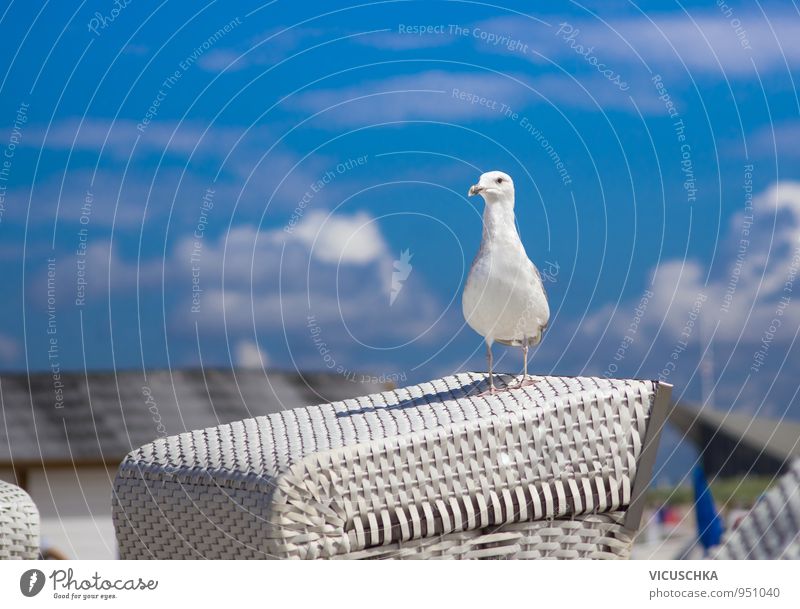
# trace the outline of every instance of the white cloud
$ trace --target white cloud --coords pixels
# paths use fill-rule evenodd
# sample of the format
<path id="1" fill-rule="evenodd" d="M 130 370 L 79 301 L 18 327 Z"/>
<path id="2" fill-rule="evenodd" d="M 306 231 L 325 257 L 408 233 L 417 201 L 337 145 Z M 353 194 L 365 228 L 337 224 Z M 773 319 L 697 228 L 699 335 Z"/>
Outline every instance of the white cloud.
<path id="1" fill-rule="evenodd" d="M 146 46 L 147 45 L 128 43 L 125 47 L 123 51 L 124 54 L 136 55 L 140 56 L 145 55 L 150 55 L 151 51 L 150 47 Z"/>
<path id="2" fill-rule="evenodd" d="M 747 226 L 744 212 L 736 213 L 730 221 L 727 240 L 723 245 L 725 259 L 729 261 L 723 273 L 714 275 L 708 289 L 711 302 L 723 302 L 727 294 L 732 294 L 729 311 L 720 314 L 719 339 L 738 340 L 739 336 L 748 341 L 759 341 L 776 313 L 778 301 L 783 296 L 792 296 L 792 284 L 788 292 L 784 290 L 787 281 L 793 282 L 793 275 L 799 272 L 800 258 L 795 257 L 800 246 L 800 182 L 784 181 L 769 188 L 753 199 L 754 223 L 748 234 L 742 233 Z M 791 339 L 792 332 L 788 329 L 800 327 L 800 309 L 792 305 L 781 314 L 785 330 L 776 340 Z M 742 251 L 743 259 L 738 259 Z"/>
<path id="3" fill-rule="evenodd" d="M 634 111 L 631 96 L 642 113 L 663 112 L 664 107 L 649 81 L 638 79 L 628 82 L 628 89 L 623 91 L 595 70 L 579 77 L 566 73 L 546 73 L 531 77 L 523 74 L 502 75 L 491 73 L 456 73 L 432 71 L 410 76 L 395 77 L 342 88 L 316 91 L 300 95 L 296 100 L 297 107 L 313 112 L 323 112 L 320 119 L 325 127 L 336 128 L 376 123 L 422 119 L 427 120 L 458 121 L 465 119 L 508 120 L 504 108 L 519 113 L 532 106 L 544 104 L 574 107 L 592 110 L 617 109 Z"/>
<path id="4" fill-rule="evenodd" d="M 211 235 L 181 239 L 166 257 L 143 257 L 139 264 L 101 237 L 90 241 L 82 270 L 86 283 L 85 291 L 77 285 L 76 257 L 68 256 L 58 262 L 56 291 L 67 303 L 85 292 L 85 307 L 93 311 L 111 298 L 116 302 L 138 296 L 143 311 L 151 316 L 166 307 L 168 331 L 183 340 L 194 335 L 196 323 L 203 338 L 231 341 L 234 362 L 250 367 L 269 362 L 263 346 L 275 345 L 287 337 L 286 347 L 306 358 L 304 362 L 321 367 L 307 324 L 310 314 L 324 331 L 326 343 L 336 350 L 342 362 L 362 343 L 396 345 L 422 336 L 434 336 L 443 326 L 428 331 L 442 313 L 442 305 L 428 293 L 420 280 L 389 308 L 392 255 L 378 223 L 366 212 L 327 215 L 311 210 L 290 235 L 281 229 L 259 230 L 253 225 L 236 226 L 219 238 Z M 17 351 L 13 342 L 0 336 L 0 361 L 12 359 Z M 43 307 L 46 294 L 38 288 L 30 293 L 31 301 Z M 259 335 L 259 345 L 252 341 L 254 329 Z M 46 286 L 45 275 L 35 285 Z M 200 291 L 196 302 L 195 279 Z"/>
<path id="5" fill-rule="evenodd" d="M 38 180 L 34 185 L 21 186 L 9 191 L 13 198 L 21 204 L 10 207 L 7 219 L 18 224 L 53 224 L 57 214 L 58 232 L 67 231 L 71 235 L 79 228 L 86 228 L 91 236 L 98 230 L 106 234 L 107 227 L 113 223 L 119 228 L 140 229 L 145 216 L 145 206 L 148 201 L 147 218 L 151 220 L 157 216 L 165 216 L 170 212 L 169 205 L 162 204 L 176 199 L 177 206 L 188 200 L 193 204 L 192 213 L 196 217 L 196 201 L 200 199 L 208 185 L 207 181 L 201 181 L 193 175 L 182 175 L 179 168 L 163 167 L 154 175 L 131 169 L 127 172 L 104 169 L 93 171 L 89 169 L 73 169 L 64 173 L 56 173 Z M 82 214 L 87 218 L 80 225 Z M 27 211 L 30 200 L 31 214 Z"/>
<path id="6" fill-rule="evenodd" d="M 280 27 L 269 30 L 251 38 L 243 44 L 227 48 L 222 47 L 216 48 L 204 54 L 197 63 L 200 68 L 213 73 L 224 72 L 233 72 L 254 66 L 267 66 L 272 67 L 303 49 L 309 48 L 323 36 L 330 36 L 330 30 L 308 27 Z"/>
<path id="7" fill-rule="evenodd" d="M 254 342 L 250 340 L 242 340 L 237 343 L 235 351 L 236 363 L 240 368 L 263 369 L 269 365 L 269 359 L 264 351 Z"/>
<path id="8" fill-rule="evenodd" d="M 227 152 L 245 132 L 245 128 L 201 124 L 189 121 L 181 122 L 155 119 L 140 130 L 138 121 L 126 119 L 109 120 L 91 117 L 83 119 L 73 118 L 61 120 L 48 128 L 31 126 L 24 141 L 29 146 L 60 150 L 73 150 L 101 152 L 125 159 L 135 151 L 142 152 L 168 152 L 174 154 L 187 155 L 193 152 L 218 154 Z M 250 137 L 263 135 L 263 129 L 249 135 Z"/>
<path id="9" fill-rule="evenodd" d="M 284 264 L 290 266 L 291 274 L 284 280 L 292 282 L 304 275 L 311 259 L 334 266 L 361 266 L 372 263 L 384 263 L 389 259 L 388 246 L 376 221 L 368 213 L 340 214 L 312 210 L 300 219 L 290 232 L 281 228 L 260 231 L 252 225 L 236 225 L 217 241 L 200 241 L 201 273 L 221 277 L 224 272 L 226 282 L 238 282 L 276 285 L 282 249 L 285 245 Z M 196 245 L 196 238 L 188 237 L 181 240 L 175 249 L 170 266 L 184 270 Z"/>
<path id="10" fill-rule="evenodd" d="M 249 66 L 248 56 L 231 49 L 215 49 L 203 55 L 197 63 L 203 69 L 210 72 L 233 72 L 241 70 Z"/>
<path id="11" fill-rule="evenodd" d="M 393 256 L 378 223 L 368 213 L 337 214 L 309 211 L 289 234 L 281 229 L 259 230 L 253 226 L 238 226 L 218 240 L 205 239 L 197 266 L 202 291 L 200 312 L 190 321 L 198 321 L 203 331 L 221 333 L 227 329 L 236 333 L 251 332 L 254 327 L 273 336 L 292 333 L 302 344 L 310 341 L 306 318 L 311 315 L 324 327 L 328 344 L 353 345 L 355 336 L 360 341 L 402 342 L 420 337 L 432 337 L 444 327 L 436 321 L 442 314 L 443 305 L 428 293 L 420 278 L 412 274 L 401 296 L 389 307 Z M 187 239 L 176 248 L 169 261 L 172 289 L 182 284 L 185 297 L 175 311 L 174 324 L 186 324 L 191 286 L 186 285 L 192 274 L 190 259 L 193 243 Z"/>
<path id="12" fill-rule="evenodd" d="M 375 221 L 368 213 L 360 212 L 352 215 L 332 214 L 316 210 L 307 214 L 288 236 L 286 241 L 297 241 L 305 245 L 316 259 L 327 263 L 364 264 L 379 260 L 387 255 L 387 245 Z"/>
<path id="13" fill-rule="evenodd" d="M 172 272 L 169 267 L 165 268 L 161 260 L 156 258 L 144 258 L 138 263 L 120 255 L 119 244 L 112 249 L 112 242 L 104 237 L 89 240 L 86 244 L 85 255 L 78 255 L 79 243 L 76 236 L 76 247 L 57 259 L 55 280 L 56 284 L 56 292 L 63 301 L 72 304 L 77 298 L 82 297 L 86 306 L 100 305 L 119 295 L 149 292 L 161 285 L 163 271 Z M 41 278 L 29 284 L 30 298 L 44 307 L 46 302 L 47 268 L 43 265 L 39 271 Z"/>
<path id="14" fill-rule="evenodd" d="M 659 339 L 674 341 L 678 338 L 699 295 L 706 299 L 702 305 L 701 318 L 708 333 L 718 324 L 715 341 L 732 344 L 739 342 L 758 343 L 774 318 L 781 317 L 780 331 L 773 339 L 778 342 L 792 340 L 795 328 L 800 327 L 800 307 L 792 305 L 777 313 L 779 300 L 783 296 L 793 297 L 793 289 L 800 289 L 800 280 L 784 288 L 800 270 L 800 182 L 783 181 L 753 197 L 752 227 L 743 210 L 730 218 L 726 237 L 720 242 L 717 255 L 721 262 L 718 269 L 713 269 L 706 282 L 707 271 L 697 261 L 669 259 L 661 263 L 653 270 L 651 296 L 639 332 L 638 344 L 643 347 Z M 634 301 L 624 302 L 617 308 L 606 307 L 588 318 L 582 326 L 583 333 L 597 338 L 610 317 L 609 334 L 613 337 L 624 336 L 638 301 L 638 296 Z M 695 332 L 692 340 L 697 341 L 699 335 Z"/>
<path id="15" fill-rule="evenodd" d="M 243 220 L 262 217 L 266 200 L 271 209 L 294 209 L 311 186 L 329 174 L 340 160 L 317 154 L 301 158 L 297 153 L 280 144 L 268 150 L 264 143 L 273 141 L 269 130 L 263 127 L 243 128 L 208 126 L 198 123 L 167 121 L 151 124 L 134 149 L 134 141 L 140 135 L 132 121 L 87 120 L 81 125 L 76 118 L 53 124 L 46 138 L 44 127 L 29 125 L 24 141 L 26 145 L 60 151 L 76 150 L 101 155 L 100 162 L 86 160 L 84 156 L 73 156 L 69 171 L 58 170 L 42 174 L 33 185 L 22 185 L 8 189 L 7 199 L 23 203 L 7 207 L 2 221 L 17 223 L 52 223 L 58 207 L 58 223 L 77 224 L 87 199 L 91 199 L 91 216 L 87 227 L 92 233 L 98 226 L 106 227 L 113 222 L 119 229 L 139 232 L 144 222 L 160 221 L 169 214 L 178 233 L 194 228 L 206 190 L 212 186 L 219 209 L 237 202 L 237 212 Z M 325 201 L 338 201 L 351 192 L 352 181 L 364 176 L 358 169 L 343 175 L 337 174 L 336 179 L 325 186 Z M 170 161 L 154 165 L 146 155 L 159 155 L 167 149 Z M 212 177 L 218 170 L 220 178 L 212 184 Z M 220 219 L 221 214 L 214 211 L 212 221 Z M 35 213 L 27 214 L 28 200 Z M 173 162 L 178 156 L 185 165 Z"/>
<path id="16" fill-rule="evenodd" d="M 624 66 L 644 66 L 644 62 L 655 70 L 687 69 L 707 73 L 724 73 L 730 77 L 753 76 L 753 62 L 759 71 L 786 70 L 786 62 L 791 65 L 800 58 L 800 40 L 795 31 L 796 13 L 777 13 L 764 15 L 751 10 L 736 10 L 728 16 L 714 6 L 704 11 L 686 14 L 676 12 L 608 18 L 605 23 L 598 18 L 549 17 L 552 28 L 531 25 L 530 21 L 519 17 L 501 17 L 482 22 L 479 27 L 527 42 L 545 56 L 555 60 L 567 60 L 576 56 L 575 50 L 557 33 L 562 22 L 579 31 L 573 40 L 585 48 L 592 47 L 594 56 L 608 63 L 619 61 L 621 73 Z"/>
<path id="17" fill-rule="evenodd" d="M 543 355 L 559 362 L 573 373 L 643 378 L 662 378 L 675 385 L 674 399 L 698 399 L 712 396 L 716 408 L 741 410 L 779 417 L 789 412 L 798 417 L 796 395 L 798 371 L 795 334 L 800 326 L 800 307 L 796 306 L 800 269 L 800 182 L 780 182 L 753 197 L 753 225 L 748 227 L 744 211 L 732 215 L 722 240 L 717 244 L 715 266 L 709 270 L 696 260 L 669 259 L 662 262 L 653 271 L 647 291 L 596 311 L 576 327 L 567 320 L 550 330 L 559 332 L 543 345 Z M 560 338 L 574 332 L 581 349 L 569 353 Z M 743 197 L 735 203 L 744 208 Z M 788 304 L 781 304 L 781 298 L 789 298 Z M 707 385 L 702 370 L 709 373 Z"/>
<path id="18" fill-rule="evenodd" d="M 330 126 L 341 125 L 359 125 L 372 122 L 383 122 L 421 119 L 436 120 L 446 120 L 477 117 L 500 119 L 503 115 L 499 109 L 490 109 L 484 105 L 455 97 L 454 90 L 496 101 L 499 108 L 502 103 L 513 107 L 521 105 L 531 92 L 508 77 L 487 73 L 457 73 L 438 71 L 428 71 L 417 74 L 398 76 L 335 89 L 319 90 L 299 95 L 294 102 L 297 107 L 313 112 L 325 111 L 321 118 Z"/>
<path id="19" fill-rule="evenodd" d="M 482 52 L 506 53 L 527 59 L 541 65 L 545 65 L 537 52 L 558 63 L 578 58 L 575 50 L 557 33 L 563 22 L 579 31 L 574 40 L 585 48 L 591 47 L 599 60 L 607 63 L 618 62 L 620 72 L 633 66 L 644 68 L 645 63 L 652 68 L 663 71 L 687 69 L 704 73 L 725 73 L 727 77 L 754 76 L 753 63 L 759 71 L 785 70 L 800 60 L 800 41 L 795 32 L 796 12 L 767 10 L 765 15 L 758 11 L 734 6 L 729 15 L 713 4 L 700 11 L 639 14 L 630 11 L 625 15 L 609 15 L 608 6 L 604 4 L 598 18 L 548 15 L 543 18 L 550 26 L 523 16 L 507 15 L 465 25 L 469 33 L 452 34 L 447 25 L 440 34 L 410 35 L 393 31 L 362 37 L 359 42 L 373 47 L 397 50 L 420 49 L 453 44 L 466 41 Z M 526 44 L 528 51 L 520 50 Z"/>

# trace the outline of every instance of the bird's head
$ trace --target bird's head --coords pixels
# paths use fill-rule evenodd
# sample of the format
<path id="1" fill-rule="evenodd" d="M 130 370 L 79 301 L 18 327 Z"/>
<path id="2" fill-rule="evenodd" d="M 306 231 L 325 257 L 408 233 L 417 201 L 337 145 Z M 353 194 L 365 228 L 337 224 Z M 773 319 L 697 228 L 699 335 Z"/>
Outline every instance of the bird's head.
<path id="1" fill-rule="evenodd" d="M 480 194 L 488 204 L 501 200 L 509 200 L 513 202 L 514 198 L 514 185 L 510 176 L 505 173 L 498 171 L 491 171 L 481 175 L 478 183 L 470 187 L 468 194 L 470 196 Z"/>

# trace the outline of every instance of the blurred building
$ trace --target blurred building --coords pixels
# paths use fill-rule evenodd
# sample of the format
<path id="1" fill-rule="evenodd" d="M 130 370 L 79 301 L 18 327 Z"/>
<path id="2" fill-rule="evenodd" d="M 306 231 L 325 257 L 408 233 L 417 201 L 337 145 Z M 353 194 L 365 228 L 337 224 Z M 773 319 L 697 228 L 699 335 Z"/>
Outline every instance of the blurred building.
<path id="1" fill-rule="evenodd" d="M 50 373 L 0 375 L 0 478 L 20 485 L 32 496 L 40 511 L 43 543 L 70 558 L 116 558 L 116 546 L 111 516 L 112 483 L 119 463 L 130 450 L 158 438 L 305 405 L 342 400 L 391 388 L 373 381 L 360 382 L 341 375 L 321 373 L 306 374 L 252 370 L 206 370 L 133 372 L 61 373 L 58 385 Z"/>
<path id="2" fill-rule="evenodd" d="M 709 479 L 720 477 L 738 477 L 750 475 L 776 475 L 784 472 L 791 460 L 800 455 L 800 423 L 789 420 L 779 420 L 762 417 L 739 411 L 727 412 L 708 407 L 701 408 L 683 402 L 673 405 L 668 420 L 682 432 L 697 448 L 700 453 L 704 470 Z"/>

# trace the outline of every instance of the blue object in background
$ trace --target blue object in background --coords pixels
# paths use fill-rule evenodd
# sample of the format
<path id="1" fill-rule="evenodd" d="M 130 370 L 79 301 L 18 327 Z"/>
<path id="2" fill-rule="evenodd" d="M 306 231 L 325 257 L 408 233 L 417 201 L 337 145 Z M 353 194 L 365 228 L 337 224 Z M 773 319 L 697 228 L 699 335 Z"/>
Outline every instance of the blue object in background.
<path id="1" fill-rule="evenodd" d="M 717 511 L 712 494 L 707 482 L 702 466 L 698 464 L 693 471 L 693 482 L 695 497 L 695 508 L 698 531 L 698 538 L 706 553 L 710 548 L 720 544 L 724 528 L 722 521 Z"/>

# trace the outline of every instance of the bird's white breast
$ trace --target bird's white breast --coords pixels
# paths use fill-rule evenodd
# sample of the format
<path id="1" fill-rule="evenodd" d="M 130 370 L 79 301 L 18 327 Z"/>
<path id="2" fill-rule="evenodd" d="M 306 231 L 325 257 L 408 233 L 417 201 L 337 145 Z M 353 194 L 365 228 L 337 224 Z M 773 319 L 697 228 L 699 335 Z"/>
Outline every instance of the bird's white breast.
<path id="1" fill-rule="evenodd" d="M 549 320 L 549 307 L 540 276 L 518 240 L 485 240 L 470 271 L 462 297 L 463 313 L 468 324 L 477 332 L 488 339 L 514 342 L 526 340 L 536 342 L 540 339 L 542 330 Z"/>

